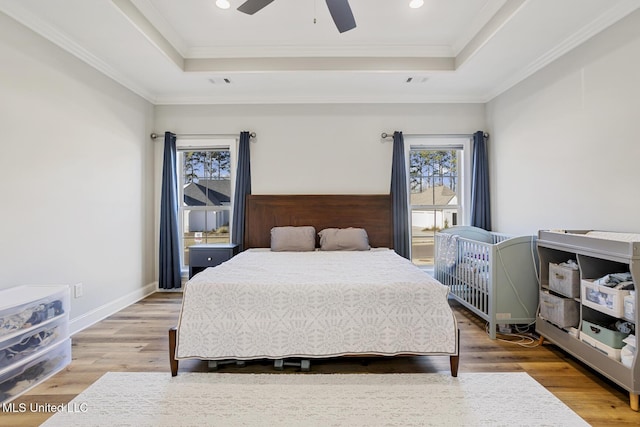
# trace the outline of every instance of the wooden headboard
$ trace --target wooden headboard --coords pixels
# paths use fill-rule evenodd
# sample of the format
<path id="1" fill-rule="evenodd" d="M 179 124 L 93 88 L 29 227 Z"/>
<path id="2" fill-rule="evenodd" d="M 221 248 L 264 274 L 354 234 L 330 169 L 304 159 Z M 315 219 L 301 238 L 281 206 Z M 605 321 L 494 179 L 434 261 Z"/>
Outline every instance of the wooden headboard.
<path id="1" fill-rule="evenodd" d="M 246 200 L 245 223 L 244 248 L 270 248 L 270 229 L 277 226 L 314 226 L 317 232 L 325 228 L 343 228 L 352 227 L 363 228 L 367 231 L 370 247 L 382 247 L 393 248 L 393 221 L 391 195 L 248 195 Z"/>

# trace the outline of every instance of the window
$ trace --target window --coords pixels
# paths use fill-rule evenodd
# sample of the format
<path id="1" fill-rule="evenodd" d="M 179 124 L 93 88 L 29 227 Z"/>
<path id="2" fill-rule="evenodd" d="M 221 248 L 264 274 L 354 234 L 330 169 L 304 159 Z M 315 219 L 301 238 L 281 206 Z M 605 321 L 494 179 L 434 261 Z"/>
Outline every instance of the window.
<path id="1" fill-rule="evenodd" d="M 469 150 L 471 138 L 441 138 L 422 138 L 409 141 L 409 172 L 411 240 L 411 256 L 414 264 L 424 267 L 432 267 L 434 263 L 435 249 L 434 243 L 436 231 L 453 226 L 468 223 L 466 208 L 469 200 L 467 179 L 469 167 L 468 157 L 463 154 Z"/>
<path id="2" fill-rule="evenodd" d="M 235 140 L 224 144 L 220 141 L 190 140 L 177 140 L 177 166 L 179 185 L 179 221 L 181 225 L 181 255 L 183 269 L 188 268 L 189 262 L 189 246 L 197 244 L 230 243 L 230 224 L 233 196 L 232 149 L 235 145 Z"/>

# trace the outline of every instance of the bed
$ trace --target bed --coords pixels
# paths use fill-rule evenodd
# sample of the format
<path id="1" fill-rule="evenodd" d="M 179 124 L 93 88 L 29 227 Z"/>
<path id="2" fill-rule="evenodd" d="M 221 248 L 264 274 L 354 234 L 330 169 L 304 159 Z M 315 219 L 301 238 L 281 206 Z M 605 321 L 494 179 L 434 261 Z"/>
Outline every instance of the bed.
<path id="1" fill-rule="evenodd" d="M 534 323 L 538 304 L 537 259 L 535 236 L 514 236 L 487 231 L 480 228 L 469 226 L 455 226 L 436 233 L 435 240 L 435 256 L 434 277 L 449 288 L 451 297 L 483 319 L 488 322 L 488 331 L 491 339 L 496 339 L 498 324 L 519 325 L 530 325 Z"/>
<path id="2" fill-rule="evenodd" d="M 179 359 L 199 359 L 214 362 L 272 359 L 276 367 L 300 358 L 302 370 L 309 369 L 309 359 L 349 356 L 381 356 L 438 355 L 450 357 L 451 376 L 457 376 L 459 357 L 458 331 L 455 317 L 447 301 L 449 289 L 392 250 L 390 195 L 366 195 L 258 196 L 247 197 L 244 251 L 219 266 L 207 269 L 191 278 L 185 288 L 178 326 L 169 330 L 171 373 L 177 376 Z M 296 251 L 274 250 L 274 230 L 303 229 L 313 227 L 313 250 Z M 331 244 L 329 231 L 337 233 L 365 232 L 369 245 L 359 250 L 337 250 Z"/>

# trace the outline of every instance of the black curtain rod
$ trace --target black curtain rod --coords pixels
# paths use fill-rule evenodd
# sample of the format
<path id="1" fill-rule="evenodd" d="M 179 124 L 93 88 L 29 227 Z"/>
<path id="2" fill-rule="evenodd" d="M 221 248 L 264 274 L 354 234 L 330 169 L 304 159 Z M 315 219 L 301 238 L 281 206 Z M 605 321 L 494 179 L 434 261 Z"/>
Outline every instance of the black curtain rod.
<path id="1" fill-rule="evenodd" d="M 205 137 L 222 138 L 231 137 L 235 138 L 239 137 L 239 133 L 237 134 L 176 134 L 176 137 Z M 154 140 L 162 136 L 155 133 L 151 133 L 150 138 Z M 251 131 L 250 136 L 252 138 L 256 138 L 256 133 Z"/>
<path id="2" fill-rule="evenodd" d="M 466 137 L 470 138 L 473 137 L 473 134 L 403 134 L 403 136 L 415 137 L 434 138 L 461 138 Z M 385 139 L 393 137 L 393 133 L 388 133 L 384 132 L 381 134 L 381 138 Z M 484 133 L 485 138 L 489 137 L 489 133 Z"/>

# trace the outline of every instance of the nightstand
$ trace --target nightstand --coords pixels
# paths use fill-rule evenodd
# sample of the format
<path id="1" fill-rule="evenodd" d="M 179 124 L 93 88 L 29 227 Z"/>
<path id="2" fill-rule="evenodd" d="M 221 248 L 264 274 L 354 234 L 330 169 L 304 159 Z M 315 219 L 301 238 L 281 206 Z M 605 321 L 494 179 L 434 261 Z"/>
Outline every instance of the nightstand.
<path id="1" fill-rule="evenodd" d="M 230 243 L 228 244 L 220 243 L 222 244 L 204 244 L 189 246 L 189 278 L 193 277 L 197 273 L 207 268 L 216 266 L 230 259 L 239 252 L 239 245 Z"/>

